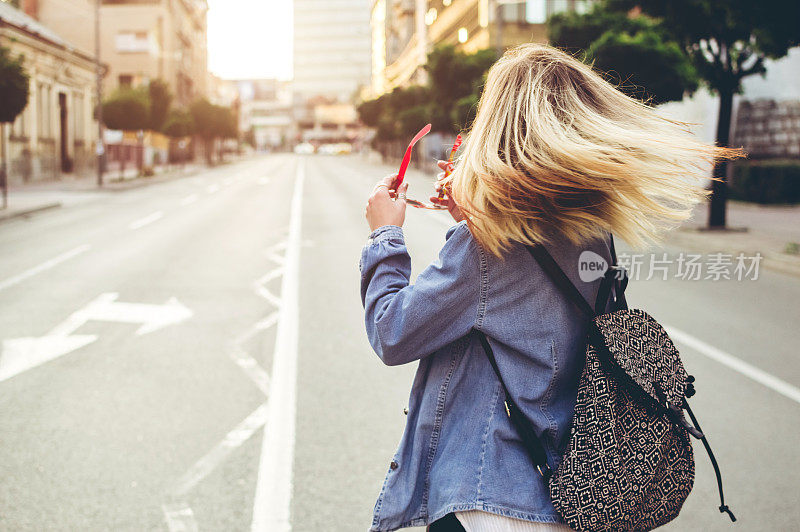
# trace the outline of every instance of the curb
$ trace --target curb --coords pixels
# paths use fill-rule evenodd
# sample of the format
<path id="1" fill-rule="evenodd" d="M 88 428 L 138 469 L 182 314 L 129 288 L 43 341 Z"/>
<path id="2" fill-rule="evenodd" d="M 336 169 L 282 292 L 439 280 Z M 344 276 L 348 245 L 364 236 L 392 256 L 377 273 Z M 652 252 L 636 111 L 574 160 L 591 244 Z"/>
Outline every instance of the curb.
<path id="1" fill-rule="evenodd" d="M 690 231 L 681 231 L 679 230 L 674 232 L 663 242 L 674 247 L 682 247 L 689 250 L 703 253 L 720 252 L 735 254 L 746 250 L 740 249 L 734 249 L 724 245 L 715 245 L 708 242 L 703 242 L 703 238 L 696 238 L 696 235 L 708 235 L 714 233 L 694 233 Z M 762 257 L 761 266 L 769 270 L 796 277 L 800 277 L 800 258 L 791 255 L 787 255 L 773 250 L 761 250 Z"/>
<path id="2" fill-rule="evenodd" d="M 0 212 L 0 222 L 16 219 L 16 218 L 27 217 L 34 214 L 48 210 L 62 207 L 62 202 L 52 202 L 35 207 L 21 210 L 4 213 Z"/>
<path id="3" fill-rule="evenodd" d="M 168 172 L 163 174 L 149 177 L 142 176 L 123 180 L 124 181 L 113 181 L 105 182 L 102 188 L 98 188 L 94 187 L 88 190 L 115 192 L 125 191 L 149 186 L 193 176 L 199 173 L 201 169 L 193 169 L 185 173 L 180 173 L 177 171 Z"/>

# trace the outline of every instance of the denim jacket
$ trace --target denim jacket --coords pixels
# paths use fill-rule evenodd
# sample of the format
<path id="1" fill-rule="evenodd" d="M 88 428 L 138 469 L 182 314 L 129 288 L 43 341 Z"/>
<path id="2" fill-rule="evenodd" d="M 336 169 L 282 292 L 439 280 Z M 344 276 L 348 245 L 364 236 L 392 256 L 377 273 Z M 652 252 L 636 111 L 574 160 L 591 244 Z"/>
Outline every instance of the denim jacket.
<path id="1" fill-rule="evenodd" d="M 472 329 L 486 333 L 511 395 L 534 426 L 546 450 L 551 467 L 556 468 L 570 431 L 579 376 L 584 362 L 586 319 L 558 290 L 522 245 L 516 245 L 501 258 L 484 251 L 474 239 L 464 221 L 450 228 L 438 259 L 424 270 L 413 285 L 409 284 L 412 265 L 400 226 L 382 226 L 372 233 L 361 254 L 361 292 L 368 338 L 375 352 L 387 366 L 419 361 L 410 396 L 405 430 L 375 505 L 371 531 L 387 531 L 428 524 L 453 511 L 480 510 L 535 522 L 561 522 L 550 500 L 546 484 L 534 468 L 504 410 L 502 389 Z M 609 260 L 608 244 L 599 240 L 580 248 L 562 241 L 548 246 L 548 250 L 587 299 L 593 303 L 600 281 L 582 282 L 577 274 L 580 251 L 590 250 Z"/>

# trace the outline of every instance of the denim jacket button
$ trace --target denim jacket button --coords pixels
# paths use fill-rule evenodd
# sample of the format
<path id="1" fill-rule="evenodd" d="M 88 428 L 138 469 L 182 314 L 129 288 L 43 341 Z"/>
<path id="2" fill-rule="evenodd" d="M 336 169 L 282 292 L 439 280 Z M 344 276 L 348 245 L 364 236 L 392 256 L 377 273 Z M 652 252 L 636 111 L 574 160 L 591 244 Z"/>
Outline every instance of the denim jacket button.
<path id="1" fill-rule="evenodd" d="M 390 469 L 392 470 L 396 470 L 399 466 L 397 462 L 396 461 L 392 461 L 390 464 Z"/>

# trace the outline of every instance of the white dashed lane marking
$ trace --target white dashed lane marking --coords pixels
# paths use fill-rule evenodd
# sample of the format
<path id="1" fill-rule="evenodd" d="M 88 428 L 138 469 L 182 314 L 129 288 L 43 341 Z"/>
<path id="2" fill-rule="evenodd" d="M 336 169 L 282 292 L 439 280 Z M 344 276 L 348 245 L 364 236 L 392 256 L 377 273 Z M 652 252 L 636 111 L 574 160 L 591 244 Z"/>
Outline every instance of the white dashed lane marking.
<path id="1" fill-rule="evenodd" d="M 91 246 L 87 244 L 83 244 L 63 253 L 44 262 L 28 269 L 1 282 L 0 283 L 0 290 L 4 290 L 40 273 L 56 266 L 70 259 L 75 257 L 88 250 Z"/>
<path id="2" fill-rule="evenodd" d="M 163 211 L 156 211 L 147 216 L 140 219 L 134 221 L 129 224 L 129 229 L 133 230 L 137 230 L 161 219 L 164 215 Z"/>

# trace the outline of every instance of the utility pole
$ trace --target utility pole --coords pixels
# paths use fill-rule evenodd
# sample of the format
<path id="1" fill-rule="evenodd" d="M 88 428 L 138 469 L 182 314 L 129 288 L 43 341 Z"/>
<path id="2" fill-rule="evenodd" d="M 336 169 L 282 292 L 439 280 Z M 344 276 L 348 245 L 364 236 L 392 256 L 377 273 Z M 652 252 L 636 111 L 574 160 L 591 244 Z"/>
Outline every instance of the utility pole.
<path id="1" fill-rule="evenodd" d="M 96 70 L 96 98 L 97 104 L 96 109 L 96 113 L 98 129 L 98 137 L 96 150 L 97 160 L 97 183 L 98 187 L 103 187 L 103 175 L 105 155 L 104 135 L 103 126 L 102 91 L 102 80 L 103 74 L 100 53 L 101 55 L 100 17 L 102 0 L 95 0 L 95 40 Z"/>

